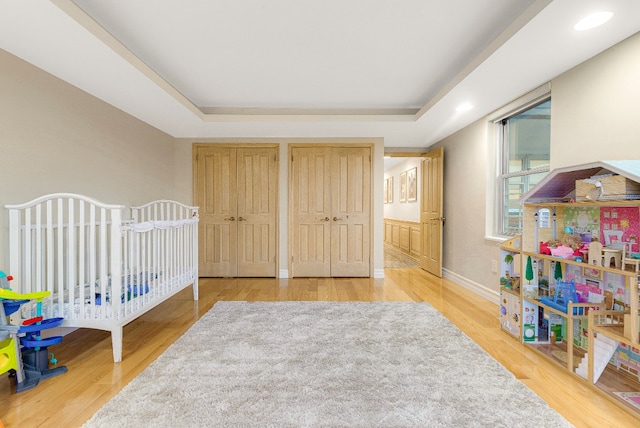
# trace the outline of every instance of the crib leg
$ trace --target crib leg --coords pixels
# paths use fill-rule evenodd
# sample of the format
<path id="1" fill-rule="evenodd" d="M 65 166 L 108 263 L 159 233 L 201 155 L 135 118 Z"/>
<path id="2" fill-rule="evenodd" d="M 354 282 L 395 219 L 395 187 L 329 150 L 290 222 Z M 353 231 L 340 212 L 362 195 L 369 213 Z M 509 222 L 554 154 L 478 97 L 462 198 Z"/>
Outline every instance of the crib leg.
<path id="1" fill-rule="evenodd" d="M 111 332 L 114 363 L 122 362 L 122 352 L 123 330 L 123 326 L 114 327 Z"/>

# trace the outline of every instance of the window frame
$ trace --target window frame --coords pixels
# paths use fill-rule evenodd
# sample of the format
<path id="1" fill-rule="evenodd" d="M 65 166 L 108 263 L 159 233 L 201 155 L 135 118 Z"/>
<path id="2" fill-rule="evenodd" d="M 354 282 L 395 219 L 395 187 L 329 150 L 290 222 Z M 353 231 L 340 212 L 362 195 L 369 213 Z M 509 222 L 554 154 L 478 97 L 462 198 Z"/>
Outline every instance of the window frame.
<path id="1" fill-rule="evenodd" d="M 504 211 L 505 203 L 505 182 L 509 178 L 550 172 L 551 142 L 549 148 L 549 164 L 541 167 L 530 168 L 514 172 L 508 172 L 509 159 L 508 152 L 508 141 L 505 137 L 504 121 L 536 106 L 551 100 L 551 91 L 550 84 L 548 83 L 510 103 L 489 116 L 489 122 L 493 124 L 492 131 L 493 144 L 488 145 L 494 149 L 493 179 L 488 183 L 487 218 L 486 228 L 488 238 L 493 237 L 499 240 L 519 234 L 515 232 L 510 234 L 504 228 L 505 215 Z M 520 207 L 520 224 L 522 227 L 522 211 Z"/>

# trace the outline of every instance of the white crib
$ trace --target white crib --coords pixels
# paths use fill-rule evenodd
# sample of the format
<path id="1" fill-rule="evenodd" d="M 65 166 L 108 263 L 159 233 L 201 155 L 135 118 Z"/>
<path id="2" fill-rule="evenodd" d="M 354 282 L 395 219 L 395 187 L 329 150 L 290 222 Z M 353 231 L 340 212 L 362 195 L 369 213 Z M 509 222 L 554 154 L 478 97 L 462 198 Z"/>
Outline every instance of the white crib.
<path id="1" fill-rule="evenodd" d="M 45 318 L 64 317 L 63 327 L 94 328 L 111 332 L 114 362 L 122 361 L 122 334 L 124 326 L 188 286 L 192 284 L 194 300 L 198 300 L 198 208 L 185 205 L 175 201 L 161 200 L 131 208 L 131 220 L 122 221 L 123 206 L 105 204 L 88 197 L 65 192 L 43 196 L 23 204 L 6 206 L 9 212 L 9 271 L 14 278 L 11 284 L 13 290 L 20 293 L 48 290 L 52 295 L 43 301 L 42 311 Z M 24 305 L 18 317 L 31 318 L 35 310 L 34 306 Z"/>

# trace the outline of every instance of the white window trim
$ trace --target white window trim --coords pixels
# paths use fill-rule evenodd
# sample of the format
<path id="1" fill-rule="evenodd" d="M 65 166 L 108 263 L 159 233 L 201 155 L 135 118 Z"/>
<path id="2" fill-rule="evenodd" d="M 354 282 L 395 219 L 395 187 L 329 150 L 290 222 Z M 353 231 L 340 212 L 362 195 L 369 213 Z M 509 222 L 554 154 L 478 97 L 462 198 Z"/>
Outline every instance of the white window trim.
<path id="1" fill-rule="evenodd" d="M 487 119 L 489 123 L 487 137 L 487 158 L 489 162 L 487 171 L 486 190 L 485 240 L 493 242 L 502 242 L 513 237 L 504 235 L 497 234 L 498 219 L 497 215 L 500 211 L 498 204 L 501 204 L 502 195 L 500 187 L 500 167 L 502 162 L 501 153 L 502 149 L 499 145 L 500 138 L 500 134 L 502 127 L 501 121 L 506 118 L 512 116 L 518 112 L 527 109 L 551 96 L 551 83 L 549 82 L 522 96 L 490 114 Z"/>

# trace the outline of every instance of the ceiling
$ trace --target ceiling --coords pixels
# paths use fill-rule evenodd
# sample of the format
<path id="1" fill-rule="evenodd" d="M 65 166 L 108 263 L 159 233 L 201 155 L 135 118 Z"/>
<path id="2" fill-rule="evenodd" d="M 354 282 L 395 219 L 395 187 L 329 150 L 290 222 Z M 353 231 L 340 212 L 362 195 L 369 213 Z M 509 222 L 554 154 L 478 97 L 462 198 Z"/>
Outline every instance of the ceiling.
<path id="1" fill-rule="evenodd" d="M 32 1 L 4 0 L 0 3 L 0 47 L 69 83 L 177 138 L 252 137 L 318 137 L 325 138 L 370 137 L 384 138 L 386 148 L 426 148 L 640 30 L 640 1 L 618 0 L 390 0 L 188 0 L 179 2 L 164 0 L 52 0 Z M 577 33 L 572 26 L 585 15 L 598 10 L 611 10 L 615 15 L 605 26 Z M 455 107 L 468 101 L 473 109 L 457 113 Z"/>

